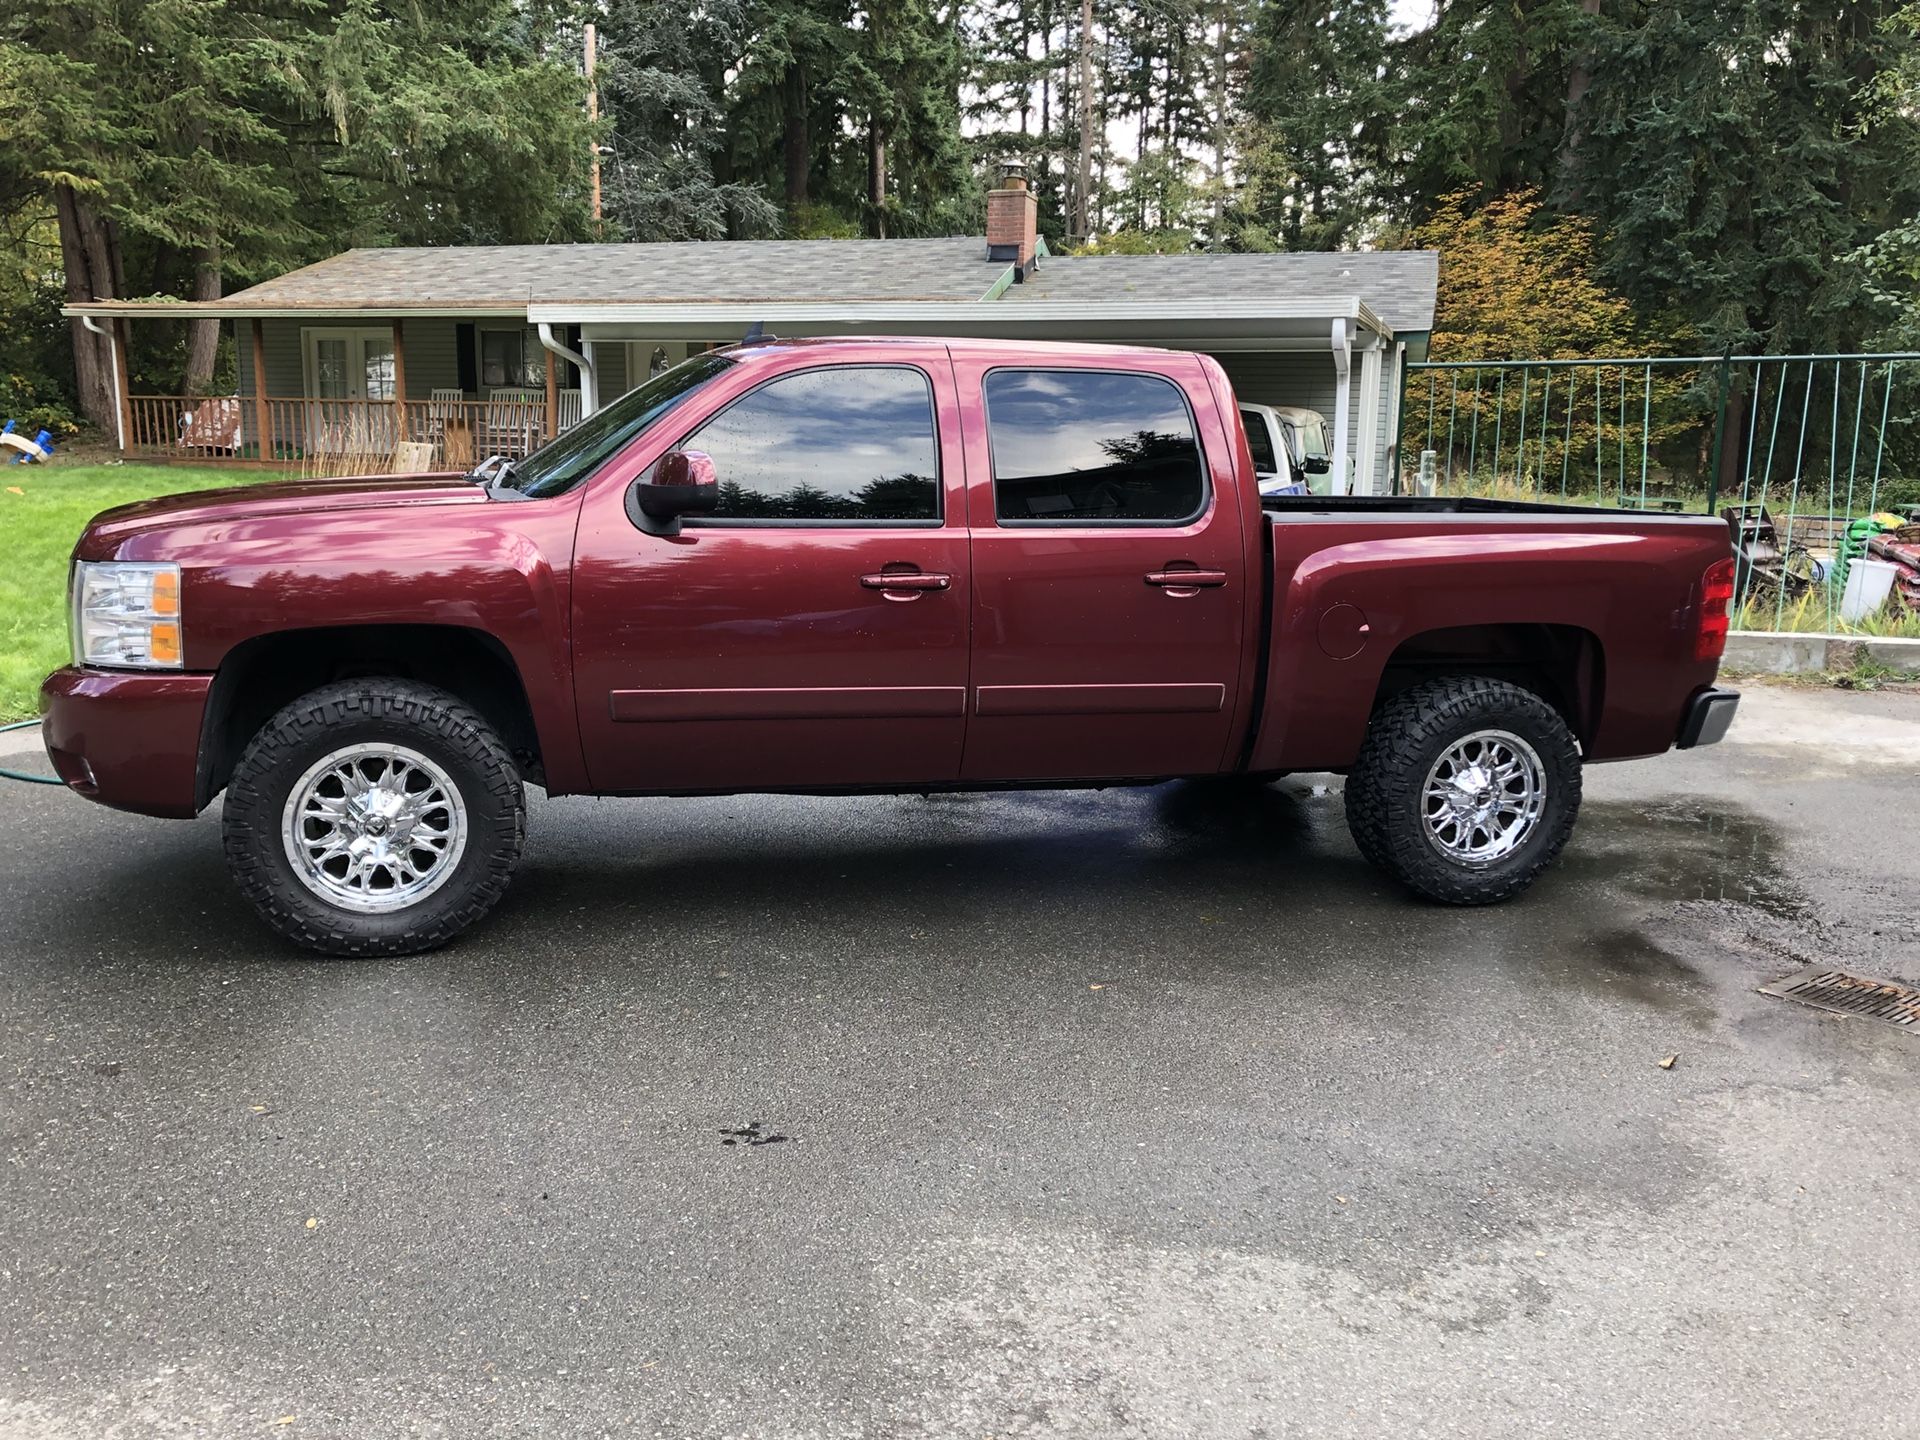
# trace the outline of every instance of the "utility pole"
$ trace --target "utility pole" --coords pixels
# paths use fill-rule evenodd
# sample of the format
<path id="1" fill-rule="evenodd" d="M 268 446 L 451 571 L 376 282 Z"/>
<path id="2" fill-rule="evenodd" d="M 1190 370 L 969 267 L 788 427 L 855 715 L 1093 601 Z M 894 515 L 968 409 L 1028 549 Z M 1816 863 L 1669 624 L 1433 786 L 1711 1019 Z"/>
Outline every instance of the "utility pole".
<path id="1" fill-rule="evenodd" d="M 596 57 L 596 25 L 589 23 L 584 26 L 583 35 L 584 44 L 583 71 L 587 84 L 587 112 L 590 123 L 595 132 L 590 141 L 590 181 L 591 213 L 598 239 L 603 218 L 601 158 L 597 130 L 599 107 L 597 88 L 595 81 Z"/>
<path id="2" fill-rule="evenodd" d="M 1080 135 L 1076 238 L 1083 243 L 1091 237 L 1094 134 L 1093 83 L 1093 0 L 1081 0 L 1079 73 Z"/>

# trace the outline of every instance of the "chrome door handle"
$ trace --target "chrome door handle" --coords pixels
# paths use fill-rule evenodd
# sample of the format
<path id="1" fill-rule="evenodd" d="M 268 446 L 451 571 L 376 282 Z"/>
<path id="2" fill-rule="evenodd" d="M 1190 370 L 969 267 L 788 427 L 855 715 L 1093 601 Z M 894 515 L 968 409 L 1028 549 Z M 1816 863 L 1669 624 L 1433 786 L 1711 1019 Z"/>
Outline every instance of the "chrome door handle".
<path id="1" fill-rule="evenodd" d="M 949 574 L 913 571 L 869 573 L 859 577 L 859 584 L 865 588 L 886 591 L 943 591 L 951 588 L 952 578 Z"/>
<path id="2" fill-rule="evenodd" d="M 1159 587 L 1186 589 L 1215 588 L 1224 586 L 1229 579 L 1225 571 L 1192 569 L 1170 569 L 1148 573 L 1144 578 L 1147 584 Z"/>

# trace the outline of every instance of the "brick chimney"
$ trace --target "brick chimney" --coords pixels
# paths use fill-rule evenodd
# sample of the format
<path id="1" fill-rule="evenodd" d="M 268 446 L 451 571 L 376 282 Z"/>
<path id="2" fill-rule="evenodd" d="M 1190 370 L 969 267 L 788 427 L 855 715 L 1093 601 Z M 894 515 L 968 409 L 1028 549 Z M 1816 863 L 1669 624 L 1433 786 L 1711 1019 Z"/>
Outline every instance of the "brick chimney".
<path id="1" fill-rule="evenodd" d="M 988 193 L 986 237 L 988 260 L 998 262 L 1012 262 L 1016 267 L 1016 282 L 1024 280 L 1035 268 L 1037 248 L 1037 201 L 1029 189 L 1025 167 L 1017 164 L 1003 165 L 1001 184 Z"/>

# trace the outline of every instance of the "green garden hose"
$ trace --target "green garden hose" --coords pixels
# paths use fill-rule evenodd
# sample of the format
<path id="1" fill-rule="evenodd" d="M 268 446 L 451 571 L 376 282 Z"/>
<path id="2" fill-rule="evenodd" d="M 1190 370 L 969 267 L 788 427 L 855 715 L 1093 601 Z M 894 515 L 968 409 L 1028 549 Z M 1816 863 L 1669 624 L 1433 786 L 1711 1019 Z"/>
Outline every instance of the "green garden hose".
<path id="1" fill-rule="evenodd" d="M 0 767 L 0 778 L 29 783 L 52 785 L 60 785 L 65 783 L 55 777 L 26 773 Z M 36 720 L 0 725 L 0 733 L 38 726 L 40 722 Z"/>

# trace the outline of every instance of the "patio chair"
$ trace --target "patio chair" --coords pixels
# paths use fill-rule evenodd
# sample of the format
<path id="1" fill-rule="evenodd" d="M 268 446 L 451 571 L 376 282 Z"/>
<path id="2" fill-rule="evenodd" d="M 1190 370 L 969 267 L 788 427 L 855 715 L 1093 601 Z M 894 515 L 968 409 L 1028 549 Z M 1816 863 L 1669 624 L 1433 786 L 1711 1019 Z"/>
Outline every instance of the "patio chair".
<path id="1" fill-rule="evenodd" d="M 483 422 L 484 448 L 487 453 L 521 457 L 538 448 L 545 429 L 545 392 L 528 389 L 497 389 L 488 394 Z"/>

